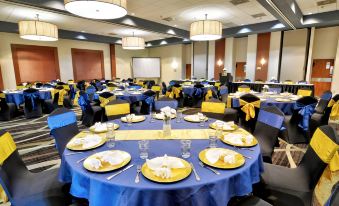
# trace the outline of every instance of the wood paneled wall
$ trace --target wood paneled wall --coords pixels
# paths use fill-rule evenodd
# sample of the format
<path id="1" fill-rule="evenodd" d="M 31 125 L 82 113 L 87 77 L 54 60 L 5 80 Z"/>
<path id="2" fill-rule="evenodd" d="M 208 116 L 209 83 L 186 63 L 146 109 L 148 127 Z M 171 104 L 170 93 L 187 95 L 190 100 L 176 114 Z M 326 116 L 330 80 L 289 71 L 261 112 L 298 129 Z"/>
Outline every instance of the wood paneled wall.
<path id="1" fill-rule="evenodd" d="M 71 52 L 72 54 L 73 72 L 75 81 L 86 80 L 100 79 L 104 78 L 104 66 L 103 51 L 101 50 L 94 50 L 80 49 L 72 48 Z"/>
<path id="2" fill-rule="evenodd" d="M 214 75 L 214 79 L 219 80 L 219 73 L 222 73 L 223 71 L 224 66 L 225 62 L 225 38 L 223 38 L 221 39 L 216 41 L 215 44 L 215 60 Z M 217 62 L 219 61 L 220 60 L 224 63 L 220 66 L 218 66 Z"/>
<path id="3" fill-rule="evenodd" d="M 255 74 L 255 80 L 260 80 L 258 79 L 265 81 L 267 80 L 268 69 L 269 57 L 270 45 L 270 41 L 271 33 L 261 33 L 263 34 L 258 34 L 257 41 L 257 50 Z M 261 62 L 263 58 L 266 61 L 265 64 L 262 64 Z"/>
<path id="4" fill-rule="evenodd" d="M 24 45 L 12 44 L 11 46 L 13 62 L 14 66 L 16 81 L 17 84 L 24 82 L 31 82 L 40 81 L 45 82 L 57 79 L 60 79 L 59 63 L 58 56 L 57 48 L 55 47 Z"/>
<path id="5" fill-rule="evenodd" d="M 111 78 L 114 79 L 116 78 L 116 61 L 115 50 L 115 46 L 114 44 L 110 44 L 110 54 L 111 70 Z"/>

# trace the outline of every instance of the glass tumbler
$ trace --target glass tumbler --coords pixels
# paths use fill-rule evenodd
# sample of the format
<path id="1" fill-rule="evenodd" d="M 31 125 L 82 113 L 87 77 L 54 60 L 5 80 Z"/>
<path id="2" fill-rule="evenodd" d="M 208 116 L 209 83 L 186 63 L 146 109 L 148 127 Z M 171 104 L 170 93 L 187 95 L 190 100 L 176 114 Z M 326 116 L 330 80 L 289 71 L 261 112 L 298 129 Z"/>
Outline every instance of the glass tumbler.
<path id="1" fill-rule="evenodd" d="M 138 142 L 139 150 L 140 158 L 143 159 L 147 159 L 148 157 L 149 144 L 149 140 L 141 140 L 139 141 Z"/>
<path id="2" fill-rule="evenodd" d="M 181 156 L 184 158 L 189 158 L 191 154 L 190 152 L 191 148 L 191 140 L 182 140 L 180 141 L 181 143 Z"/>

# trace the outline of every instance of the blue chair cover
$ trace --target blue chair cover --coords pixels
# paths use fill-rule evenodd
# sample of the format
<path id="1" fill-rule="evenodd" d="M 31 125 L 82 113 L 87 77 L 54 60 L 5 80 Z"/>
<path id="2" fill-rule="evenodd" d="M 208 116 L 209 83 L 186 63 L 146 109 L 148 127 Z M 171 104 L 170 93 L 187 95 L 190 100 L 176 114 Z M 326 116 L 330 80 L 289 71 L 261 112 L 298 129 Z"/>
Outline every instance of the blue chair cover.
<path id="1" fill-rule="evenodd" d="M 173 86 L 175 83 L 175 81 L 170 81 L 169 84 L 169 86 Z"/>
<path id="2" fill-rule="evenodd" d="M 271 80 L 270 81 L 270 82 L 275 83 L 279 83 L 279 81 L 274 79 L 273 79 Z"/>
<path id="3" fill-rule="evenodd" d="M 193 96 L 197 98 L 201 98 L 203 94 L 203 89 L 201 88 L 194 88 L 194 91 Z"/>
<path id="4" fill-rule="evenodd" d="M 272 113 L 264 110 L 260 110 L 257 121 L 261 122 L 265 124 L 275 128 L 280 129 L 283 127 L 284 118 L 285 117 L 274 113 Z"/>
<path id="5" fill-rule="evenodd" d="M 124 90 L 126 88 L 124 86 L 120 86 L 117 88 Z"/>
<path id="6" fill-rule="evenodd" d="M 331 100 L 332 96 L 332 93 L 328 92 L 326 92 L 322 94 L 321 99 L 328 100 L 328 101 Z"/>
<path id="7" fill-rule="evenodd" d="M 40 99 L 39 91 L 37 91 L 33 93 L 23 92 L 23 95 L 25 100 L 27 99 L 31 101 L 32 109 L 33 110 L 35 110 L 37 106 L 36 100 L 37 101 L 39 99 Z"/>
<path id="8" fill-rule="evenodd" d="M 135 85 L 137 86 L 128 86 L 128 89 L 133 89 L 137 90 L 143 88 L 139 85 Z"/>
<path id="9" fill-rule="evenodd" d="M 173 109 L 177 109 L 178 107 L 178 102 L 176 101 L 171 100 L 173 101 L 155 101 L 154 105 L 155 109 L 155 110 L 159 111 L 160 109 L 165 107 L 167 106 Z"/>
<path id="10" fill-rule="evenodd" d="M 251 82 L 251 80 L 249 79 L 244 79 L 243 82 Z"/>
<path id="11" fill-rule="evenodd" d="M 309 121 L 311 117 L 315 110 L 316 104 L 316 103 L 308 105 L 306 105 L 306 106 L 297 102 L 294 109 L 299 110 L 299 112 L 298 113 L 303 117 L 301 121 L 298 125 L 301 128 L 306 131 L 309 127 Z"/>
<path id="12" fill-rule="evenodd" d="M 86 93 L 89 94 L 93 94 L 97 91 L 96 90 L 94 86 L 88 86 L 86 89 Z"/>
<path id="13" fill-rule="evenodd" d="M 206 85 L 210 84 L 206 81 L 202 81 L 204 82 L 201 82 L 201 84 Z"/>
<path id="14" fill-rule="evenodd" d="M 281 93 L 282 89 L 281 87 L 276 87 L 278 88 L 269 88 L 269 90 L 267 91 L 272 92 Z"/>
<path id="15" fill-rule="evenodd" d="M 220 95 L 228 94 L 228 88 L 226 87 L 224 87 L 220 89 Z"/>
<path id="16" fill-rule="evenodd" d="M 88 94 L 84 93 L 86 94 L 80 94 L 80 96 L 78 100 L 78 103 L 82 110 L 82 111 L 86 111 L 86 110 L 90 104 L 89 98 Z"/>
<path id="17" fill-rule="evenodd" d="M 74 112 L 72 111 L 64 113 L 63 113 L 50 116 L 47 119 L 48 125 L 51 130 L 63 127 L 77 122 L 76 116 Z"/>
<path id="18" fill-rule="evenodd" d="M 72 85 L 69 85 L 70 89 L 70 99 L 73 100 L 76 94 L 76 89 L 75 91 L 74 85 L 70 84 Z"/>

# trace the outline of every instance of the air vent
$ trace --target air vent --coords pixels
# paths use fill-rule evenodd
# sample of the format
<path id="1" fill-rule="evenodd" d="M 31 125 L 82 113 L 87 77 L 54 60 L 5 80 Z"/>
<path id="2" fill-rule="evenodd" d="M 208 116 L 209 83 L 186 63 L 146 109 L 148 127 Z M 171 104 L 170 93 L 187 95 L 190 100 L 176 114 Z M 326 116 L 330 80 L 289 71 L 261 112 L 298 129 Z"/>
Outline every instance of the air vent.
<path id="1" fill-rule="evenodd" d="M 232 0 L 229 2 L 236 6 L 242 4 L 247 3 L 250 1 L 248 0 Z"/>
<path id="2" fill-rule="evenodd" d="M 322 0 L 324 1 L 319 1 L 317 2 L 317 6 L 324 6 L 330 4 L 336 3 L 336 0 Z"/>
<path id="3" fill-rule="evenodd" d="M 265 16 L 268 16 L 264 13 L 257 13 L 259 14 L 250 15 L 254 18 L 261 18 Z"/>
<path id="4" fill-rule="evenodd" d="M 174 17 L 170 17 L 162 18 L 161 16 L 162 20 L 169 22 L 173 21 L 176 19 Z"/>

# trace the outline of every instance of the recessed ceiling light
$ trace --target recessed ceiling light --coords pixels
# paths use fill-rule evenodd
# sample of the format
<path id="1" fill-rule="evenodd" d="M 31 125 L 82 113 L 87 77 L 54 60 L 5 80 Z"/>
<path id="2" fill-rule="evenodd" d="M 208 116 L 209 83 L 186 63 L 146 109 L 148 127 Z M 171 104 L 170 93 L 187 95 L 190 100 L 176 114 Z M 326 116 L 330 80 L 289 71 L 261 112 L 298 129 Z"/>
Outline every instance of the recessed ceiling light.
<path id="1" fill-rule="evenodd" d="M 314 13 L 310 12 L 309 15 L 312 15 Z"/>
<path id="2" fill-rule="evenodd" d="M 242 27 L 244 24 L 241 24 Z"/>
<path id="3" fill-rule="evenodd" d="M 177 25 L 174 25 L 174 27 L 177 27 Z"/>
<path id="4" fill-rule="evenodd" d="M 131 13 L 132 16 L 135 16 L 135 13 Z"/>
<path id="5" fill-rule="evenodd" d="M 85 31 L 83 30 L 80 32 L 85 33 Z"/>

